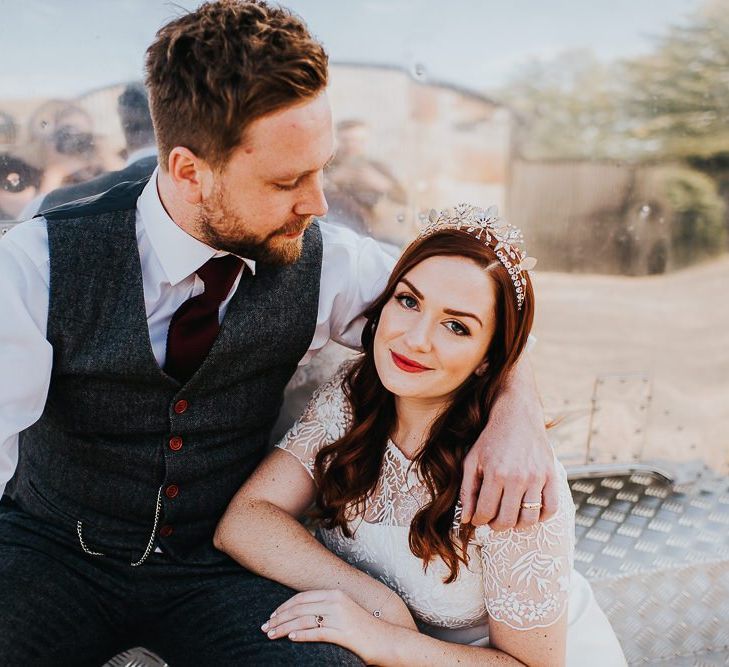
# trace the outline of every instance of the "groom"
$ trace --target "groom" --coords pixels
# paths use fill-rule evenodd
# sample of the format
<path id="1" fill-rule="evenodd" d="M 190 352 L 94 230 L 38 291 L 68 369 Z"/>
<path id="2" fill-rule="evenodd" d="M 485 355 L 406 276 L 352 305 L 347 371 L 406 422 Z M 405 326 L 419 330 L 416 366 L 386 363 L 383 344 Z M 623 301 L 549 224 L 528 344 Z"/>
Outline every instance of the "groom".
<path id="1" fill-rule="evenodd" d="M 12 230 L 0 244 L 0 488 L 8 481 L 0 510 L 0 663 L 4 665 L 98 665 L 123 648 L 144 644 L 175 666 L 233 664 L 360 665 L 357 657 L 334 645 L 270 641 L 258 628 L 292 592 L 245 571 L 211 546 L 214 528 L 229 500 L 262 457 L 287 382 L 300 362 L 307 360 L 330 339 L 356 347 L 361 325 L 357 316 L 383 286 L 392 263 L 374 242 L 314 220 L 326 213 L 321 173 L 334 151 L 327 93 L 327 55 L 298 18 L 265 3 L 224 0 L 204 5 L 162 27 L 147 54 L 147 80 L 161 166 L 148 180 L 120 184 L 102 195 L 59 207 Z M 542 519 L 555 510 L 554 492 L 539 406 L 526 361 L 522 361 L 469 457 L 464 473 L 465 520 L 502 527 L 535 523 L 540 513 L 520 509 L 521 502 L 543 499 Z"/>

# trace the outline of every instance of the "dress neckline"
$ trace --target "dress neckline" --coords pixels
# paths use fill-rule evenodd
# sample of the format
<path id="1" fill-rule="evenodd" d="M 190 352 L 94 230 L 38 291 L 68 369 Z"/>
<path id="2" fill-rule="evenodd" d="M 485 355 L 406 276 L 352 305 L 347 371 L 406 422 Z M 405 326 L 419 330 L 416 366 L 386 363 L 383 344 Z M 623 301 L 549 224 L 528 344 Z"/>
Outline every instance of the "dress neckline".
<path id="1" fill-rule="evenodd" d="M 397 456 L 405 461 L 409 465 L 413 463 L 413 459 L 409 458 L 391 438 L 387 438 L 387 445 L 390 449 L 394 451 Z"/>

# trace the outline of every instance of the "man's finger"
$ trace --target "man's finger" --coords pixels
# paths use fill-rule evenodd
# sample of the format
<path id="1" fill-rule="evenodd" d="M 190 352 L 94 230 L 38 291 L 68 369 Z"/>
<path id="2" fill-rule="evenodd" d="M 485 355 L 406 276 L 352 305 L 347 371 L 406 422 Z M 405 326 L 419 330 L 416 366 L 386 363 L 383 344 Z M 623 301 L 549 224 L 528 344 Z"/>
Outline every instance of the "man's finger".
<path id="1" fill-rule="evenodd" d="M 504 530 L 512 528 L 516 526 L 518 520 L 521 507 L 520 507 L 524 493 L 523 490 L 514 486 L 508 486 L 504 491 L 501 501 L 497 517 L 488 524 L 495 530 Z"/>
<path id="2" fill-rule="evenodd" d="M 475 463 L 470 463 L 471 459 L 467 457 L 464 463 L 464 471 L 460 494 L 460 498 L 462 505 L 461 523 L 466 524 L 470 523 L 476 508 L 480 487 L 481 489 L 482 478 Z"/>
<path id="3" fill-rule="evenodd" d="M 542 501 L 543 505 L 541 513 L 540 520 L 543 521 L 552 517 L 557 513 L 559 506 L 559 493 L 560 481 L 555 471 L 548 475 L 546 483 L 542 491 Z"/>
<path id="4" fill-rule="evenodd" d="M 492 477 L 489 476 L 484 478 L 480 488 L 476 509 L 471 521 L 474 526 L 479 526 L 487 524 L 497 517 L 500 504 L 502 500 L 503 489 L 502 485 L 496 483 Z"/>
<path id="5" fill-rule="evenodd" d="M 527 509 L 520 507 L 519 519 L 516 528 L 520 530 L 534 526 L 539 522 L 541 510 L 541 506 L 533 509 Z M 542 489 L 541 485 L 531 485 L 523 496 L 522 503 L 537 503 L 542 504 Z"/>

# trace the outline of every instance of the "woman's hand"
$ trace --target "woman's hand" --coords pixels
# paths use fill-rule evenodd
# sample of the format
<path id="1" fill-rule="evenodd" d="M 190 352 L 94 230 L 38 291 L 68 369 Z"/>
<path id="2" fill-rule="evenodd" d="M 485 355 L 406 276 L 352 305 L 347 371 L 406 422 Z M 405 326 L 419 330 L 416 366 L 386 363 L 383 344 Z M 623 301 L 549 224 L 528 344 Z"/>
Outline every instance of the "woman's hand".
<path id="1" fill-rule="evenodd" d="M 392 651 L 388 648 L 388 628 L 390 624 L 375 617 L 356 603 L 346 594 L 338 590 L 311 590 L 295 595 L 274 611 L 270 619 L 260 628 L 272 639 L 286 638 L 296 642 L 328 642 L 344 647 L 356 654 L 368 664 L 382 664 L 381 656 L 391 655 Z"/>

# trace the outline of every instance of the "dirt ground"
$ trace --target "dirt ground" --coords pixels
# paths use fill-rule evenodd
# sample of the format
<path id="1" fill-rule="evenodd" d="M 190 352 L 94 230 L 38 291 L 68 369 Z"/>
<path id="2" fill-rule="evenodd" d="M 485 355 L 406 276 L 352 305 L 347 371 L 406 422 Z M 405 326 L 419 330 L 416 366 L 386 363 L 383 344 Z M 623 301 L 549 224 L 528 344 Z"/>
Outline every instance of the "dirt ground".
<path id="1" fill-rule="evenodd" d="M 538 309 L 534 332 L 538 340 L 531 356 L 548 415 L 564 418 L 553 432 L 561 458 L 569 462 L 605 461 L 637 459 L 702 460 L 716 470 L 729 471 L 729 255 L 705 264 L 662 276 L 633 278 L 611 276 L 533 272 Z"/>

